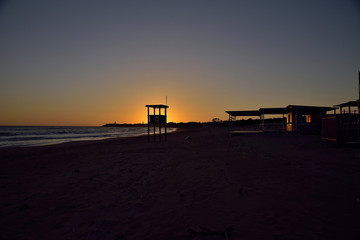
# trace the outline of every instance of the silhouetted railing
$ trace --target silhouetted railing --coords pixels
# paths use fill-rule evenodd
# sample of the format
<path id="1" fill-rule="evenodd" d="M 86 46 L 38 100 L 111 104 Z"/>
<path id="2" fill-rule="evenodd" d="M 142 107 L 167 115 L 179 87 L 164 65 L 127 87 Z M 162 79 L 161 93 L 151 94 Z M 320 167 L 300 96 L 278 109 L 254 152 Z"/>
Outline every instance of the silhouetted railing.
<path id="1" fill-rule="evenodd" d="M 342 113 L 344 114 L 340 114 L 324 117 L 322 120 L 322 138 L 326 140 L 330 140 L 335 141 L 339 144 L 343 144 L 347 142 L 360 142 L 360 114 Z"/>
<path id="2" fill-rule="evenodd" d="M 339 130 L 340 138 L 344 141 L 359 141 L 360 139 L 360 115 L 358 114 L 351 114 L 347 113 L 349 114 L 343 114 L 339 115 Z"/>

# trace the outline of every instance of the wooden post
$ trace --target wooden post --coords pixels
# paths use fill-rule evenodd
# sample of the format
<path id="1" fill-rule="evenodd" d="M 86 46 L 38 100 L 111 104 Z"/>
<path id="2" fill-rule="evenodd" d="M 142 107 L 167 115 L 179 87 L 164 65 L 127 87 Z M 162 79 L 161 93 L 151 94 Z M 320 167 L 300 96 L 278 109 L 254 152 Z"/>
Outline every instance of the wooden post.
<path id="1" fill-rule="evenodd" d="M 161 107 L 159 107 L 159 140 L 161 143 L 161 118 L 160 120 L 161 116 Z"/>
<path id="2" fill-rule="evenodd" d="M 150 142 L 150 126 L 149 111 L 149 107 L 147 107 L 147 113 L 148 127 L 148 142 Z"/>
<path id="3" fill-rule="evenodd" d="M 298 125 L 298 118 L 297 113 L 297 109 L 295 109 L 295 132 L 297 132 L 298 128 L 297 123 Z"/>
<path id="4" fill-rule="evenodd" d="M 167 140 L 167 107 L 165 107 L 165 143 Z"/>
<path id="5" fill-rule="evenodd" d="M 358 86 L 359 96 L 357 97 L 359 97 L 357 102 L 358 108 L 358 114 L 360 114 L 360 71 L 358 71 L 358 84 L 359 82 Z"/>
<path id="6" fill-rule="evenodd" d="M 265 131 L 265 111 L 266 110 L 262 109 L 262 113 L 259 114 L 261 114 L 260 117 L 262 124 L 262 131 Z"/>
<path id="7" fill-rule="evenodd" d="M 229 113 L 228 126 L 228 130 L 230 130 L 230 124 L 231 118 L 230 120 L 230 115 Z"/>
<path id="8" fill-rule="evenodd" d="M 154 127 L 154 142 L 156 142 L 156 123 L 153 123 Z M 154 119 L 155 117 L 155 113 L 156 115 L 155 108 L 154 106 L 153 110 L 154 108 Z"/>

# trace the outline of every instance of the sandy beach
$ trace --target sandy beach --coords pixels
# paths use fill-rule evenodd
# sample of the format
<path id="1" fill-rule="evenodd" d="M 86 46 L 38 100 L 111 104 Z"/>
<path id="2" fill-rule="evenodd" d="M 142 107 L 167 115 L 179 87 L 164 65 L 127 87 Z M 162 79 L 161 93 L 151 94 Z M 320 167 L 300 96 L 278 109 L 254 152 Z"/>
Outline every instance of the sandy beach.
<path id="1" fill-rule="evenodd" d="M 335 239 L 360 239 L 360 149 L 353 147 L 338 147 L 321 141 L 319 136 L 305 136 L 290 134 L 263 134 L 241 135 L 230 138 L 226 128 L 207 128 L 169 134 L 167 142 L 147 142 L 147 137 L 139 137 L 83 142 L 75 142 L 49 146 L 0 149 L 0 239 L 6 240 L 47 239 L 115 240 L 126 239 L 227 239 Z"/>

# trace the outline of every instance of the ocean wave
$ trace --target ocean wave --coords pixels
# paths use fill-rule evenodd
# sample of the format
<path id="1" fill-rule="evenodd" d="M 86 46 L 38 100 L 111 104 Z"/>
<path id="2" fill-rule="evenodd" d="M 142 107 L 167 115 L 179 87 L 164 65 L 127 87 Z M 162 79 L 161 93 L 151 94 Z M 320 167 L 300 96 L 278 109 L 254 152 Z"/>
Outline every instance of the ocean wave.
<path id="1" fill-rule="evenodd" d="M 87 127 L 0 127 L 0 147 L 30 146 L 34 146 L 54 144 L 73 141 L 93 140 L 97 140 L 109 138 L 127 137 L 136 136 L 147 134 L 147 128 L 132 127 L 122 128 Z M 174 131 L 176 129 L 168 128 L 168 132 Z"/>

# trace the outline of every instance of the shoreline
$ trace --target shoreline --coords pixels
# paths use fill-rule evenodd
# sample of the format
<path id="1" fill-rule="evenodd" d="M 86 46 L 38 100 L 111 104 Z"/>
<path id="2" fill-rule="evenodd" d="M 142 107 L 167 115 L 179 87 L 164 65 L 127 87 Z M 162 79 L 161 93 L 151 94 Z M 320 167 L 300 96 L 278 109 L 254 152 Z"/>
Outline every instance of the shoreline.
<path id="1" fill-rule="evenodd" d="M 128 138 L 141 137 L 146 136 L 147 138 L 147 133 L 145 133 L 143 134 L 131 136 L 126 136 L 110 137 L 106 137 L 97 139 L 79 140 L 75 139 L 77 138 L 73 138 L 76 140 L 64 140 L 63 142 L 49 143 L 44 143 L 39 145 L 35 144 L 35 145 L 11 146 L 0 147 L 0 152 L 1 150 L 1 149 L 16 148 L 25 148 L 38 147 L 51 146 L 61 144 L 71 143 L 82 142 L 102 141 L 104 141 L 114 139 L 119 139 Z M 166 133 L 168 134 L 172 134 L 176 132 L 187 131 L 186 129 L 184 129 L 178 128 L 171 132 Z M 153 133 L 150 133 L 150 136 L 153 136 Z M 162 137 L 163 135 L 165 133 L 162 133 Z M 155 134 L 158 135 L 158 132 Z M 56 139 L 54 140 L 58 140 L 60 139 Z M 45 125 L 44 129 L 46 127 Z"/>
<path id="2" fill-rule="evenodd" d="M 106 239 L 194 239 L 189 231 L 201 237 L 201 225 L 217 233 L 232 228 L 228 239 L 353 239 L 360 236 L 359 224 L 360 204 L 360 148 L 336 148 L 321 141 L 319 136 L 309 136 L 278 134 L 260 134 L 242 135 L 230 138 L 226 128 L 208 128 L 204 129 L 189 129 L 168 134 L 168 142 L 147 142 L 147 136 L 75 142 L 44 146 L 0 149 L 0 213 L 0 239 L 74 239 L 89 240 Z"/>

